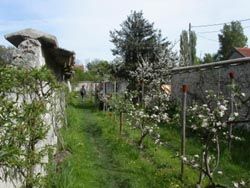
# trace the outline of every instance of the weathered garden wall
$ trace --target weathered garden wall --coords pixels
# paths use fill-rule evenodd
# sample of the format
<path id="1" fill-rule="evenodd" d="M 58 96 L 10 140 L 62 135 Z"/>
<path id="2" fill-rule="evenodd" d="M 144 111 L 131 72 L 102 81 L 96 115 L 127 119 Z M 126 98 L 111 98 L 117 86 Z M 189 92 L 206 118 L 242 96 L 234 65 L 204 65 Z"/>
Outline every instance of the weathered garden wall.
<path id="1" fill-rule="evenodd" d="M 191 104 L 193 100 L 198 101 L 205 102 L 205 90 L 212 90 L 217 93 L 221 92 L 225 96 L 229 99 L 231 91 L 231 80 L 229 76 L 230 71 L 234 75 L 236 88 L 239 88 L 241 93 L 245 93 L 246 95 L 245 99 L 243 99 L 244 106 L 241 114 L 244 119 L 250 119 L 250 62 L 250 58 L 242 58 L 238 59 L 224 61 L 206 64 L 201 65 L 176 68 L 172 70 L 172 78 L 171 82 L 172 88 L 172 97 L 181 102 L 182 94 L 181 88 L 183 84 L 187 84 L 189 89 L 188 94 L 188 104 Z"/>
<path id="2" fill-rule="evenodd" d="M 34 68 L 39 69 L 43 66 L 46 65 L 53 71 L 56 76 L 58 81 L 63 81 L 67 82 L 71 74 L 72 69 L 74 62 L 74 52 L 69 51 L 58 47 L 57 39 L 53 36 L 42 32 L 31 29 L 28 29 L 13 33 L 5 36 L 5 38 L 18 48 L 8 51 L 4 58 L 6 62 L 7 62 L 15 66 L 20 66 L 27 69 Z M 59 118 L 64 116 L 64 108 L 65 106 L 63 93 L 54 93 L 52 97 L 51 103 L 47 105 L 47 109 L 49 113 L 44 114 L 43 119 L 46 124 L 50 125 L 50 127 L 47 134 L 46 139 L 41 141 L 36 145 L 36 149 L 42 148 L 47 145 L 54 146 L 56 148 L 59 137 L 58 133 L 58 129 L 62 126 L 62 122 Z M 0 180 L 0 188 L 10 188 L 14 187 L 13 182 L 14 181 L 18 188 L 20 187 L 19 182 L 15 180 L 5 182 L 7 181 Z M 44 169 L 38 166 L 33 173 L 40 173 L 44 174 Z M 44 156 L 43 162 L 48 163 L 48 156 Z M 12 94 L 12 98 L 15 98 L 15 94 Z"/>

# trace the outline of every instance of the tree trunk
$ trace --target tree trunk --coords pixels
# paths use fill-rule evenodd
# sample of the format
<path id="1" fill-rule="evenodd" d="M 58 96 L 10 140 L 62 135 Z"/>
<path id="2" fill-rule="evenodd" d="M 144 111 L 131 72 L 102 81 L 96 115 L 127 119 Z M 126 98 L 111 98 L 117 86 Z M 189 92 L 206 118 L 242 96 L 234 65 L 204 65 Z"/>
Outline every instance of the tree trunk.
<path id="1" fill-rule="evenodd" d="M 146 133 L 142 133 L 140 139 L 138 143 L 140 149 L 141 148 L 142 150 L 143 146 L 143 141 L 146 136 L 147 136 L 148 132 L 144 132 Z"/>
<path id="2" fill-rule="evenodd" d="M 120 119 L 120 123 L 119 134 L 121 135 L 122 134 L 123 122 L 123 114 L 124 113 L 120 112 L 119 119 Z"/>

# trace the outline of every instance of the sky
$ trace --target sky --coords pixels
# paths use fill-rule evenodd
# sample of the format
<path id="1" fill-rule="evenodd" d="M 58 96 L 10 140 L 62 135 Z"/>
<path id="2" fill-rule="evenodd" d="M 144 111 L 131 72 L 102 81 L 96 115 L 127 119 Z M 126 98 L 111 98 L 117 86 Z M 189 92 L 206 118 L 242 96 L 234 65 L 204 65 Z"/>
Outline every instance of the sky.
<path id="1" fill-rule="evenodd" d="M 179 51 L 179 37 L 182 30 L 188 30 L 189 22 L 193 26 L 222 23 L 238 20 L 245 20 L 250 18 L 250 0 L 159 0 L 0 0 L 0 44 L 8 46 L 12 45 L 4 39 L 4 35 L 10 33 L 27 28 L 32 28 L 52 34 L 57 37 L 60 47 L 76 52 L 76 57 L 82 64 L 95 59 L 101 59 L 111 61 L 115 58 L 110 50 L 114 47 L 110 40 L 109 32 L 115 29 L 121 29 L 120 25 L 133 10 L 138 11 L 143 11 L 144 17 L 152 23 L 153 22 L 156 29 L 161 29 L 162 35 L 175 45 L 174 50 Z M 191 27 L 197 33 L 197 56 L 201 57 L 206 53 L 214 53 L 219 49 L 218 36 L 223 25 L 209 27 Z M 241 22 L 245 35 L 249 38 L 248 45 L 250 47 L 250 20 Z"/>

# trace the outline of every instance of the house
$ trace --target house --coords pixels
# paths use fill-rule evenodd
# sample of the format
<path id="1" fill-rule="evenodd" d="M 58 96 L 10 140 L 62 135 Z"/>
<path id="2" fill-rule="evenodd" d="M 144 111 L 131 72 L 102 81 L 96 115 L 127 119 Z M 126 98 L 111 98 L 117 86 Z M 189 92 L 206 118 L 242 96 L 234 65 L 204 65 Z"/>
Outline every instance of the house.
<path id="1" fill-rule="evenodd" d="M 239 58 L 250 57 L 250 48 L 243 47 L 245 48 L 233 48 L 233 49 L 228 59 L 235 59 Z"/>

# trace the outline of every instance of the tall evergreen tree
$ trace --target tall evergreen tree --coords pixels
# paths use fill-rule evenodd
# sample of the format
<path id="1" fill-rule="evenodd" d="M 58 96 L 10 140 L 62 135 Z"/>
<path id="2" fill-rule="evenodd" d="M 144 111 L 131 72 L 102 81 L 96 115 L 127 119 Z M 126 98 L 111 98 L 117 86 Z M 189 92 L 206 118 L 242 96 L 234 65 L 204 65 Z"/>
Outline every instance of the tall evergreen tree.
<path id="1" fill-rule="evenodd" d="M 221 29 L 221 34 L 218 35 L 219 39 L 220 47 L 218 51 L 218 56 L 220 60 L 226 60 L 230 54 L 231 51 L 233 47 L 245 47 L 247 44 L 247 38 L 244 34 L 244 32 L 240 22 L 238 21 L 234 21 L 229 24 L 225 24 L 222 30 Z"/>
<path id="2" fill-rule="evenodd" d="M 117 55 L 123 58 L 123 64 L 120 68 L 122 73 L 120 76 L 127 79 L 131 79 L 129 72 L 131 71 L 135 71 L 139 64 L 142 63 L 142 59 L 152 62 L 156 61 L 159 53 L 164 49 L 166 49 L 170 43 L 164 38 L 162 38 L 161 31 L 154 28 L 154 24 L 145 19 L 142 12 L 133 11 L 121 25 L 121 30 L 115 30 L 110 32 L 111 40 L 115 47 L 116 48 L 112 49 L 113 55 Z"/>

